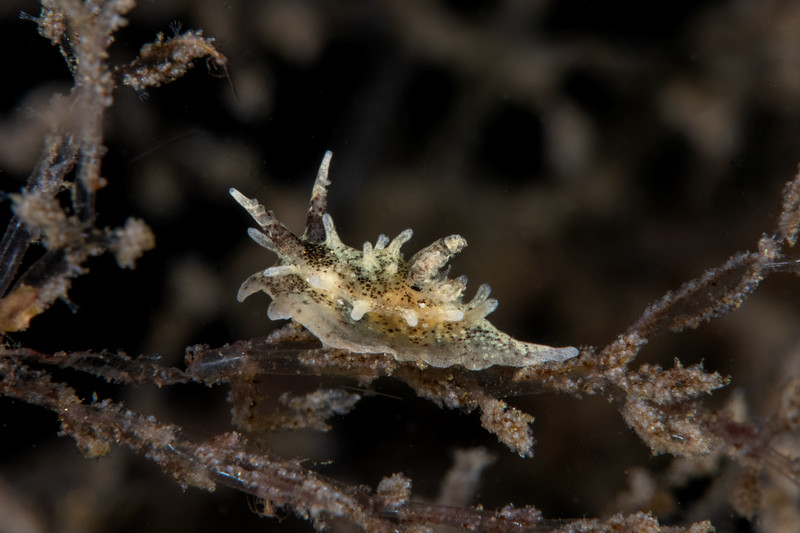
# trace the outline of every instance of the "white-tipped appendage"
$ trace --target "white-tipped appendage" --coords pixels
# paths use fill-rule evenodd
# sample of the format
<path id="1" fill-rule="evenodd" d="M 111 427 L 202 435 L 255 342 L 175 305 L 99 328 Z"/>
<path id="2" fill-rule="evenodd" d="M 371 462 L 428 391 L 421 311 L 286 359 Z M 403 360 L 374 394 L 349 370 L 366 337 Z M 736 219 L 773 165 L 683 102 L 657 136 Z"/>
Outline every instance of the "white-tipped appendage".
<path id="1" fill-rule="evenodd" d="M 326 234 L 325 243 L 329 248 L 340 249 L 343 245 L 336 231 L 331 215 L 326 212 L 322 217 L 323 226 Z"/>
<path id="2" fill-rule="evenodd" d="M 387 251 L 392 255 L 399 257 L 400 253 L 400 248 L 407 242 L 411 239 L 413 234 L 413 230 L 409 228 L 404 230 L 399 234 L 389 243 L 387 247 Z"/>
<path id="3" fill-rule="evenodd" d="M 498 302 L 495 298 L 491 298 L 486 300 L 479 305 L 474 310 L 480 318 L 484 318 L 488 315 L 496 310 L 498 306 Z"/>
<path id="4" fill-rule="evenodd" d="M 390 240 L 385 234 L 380 234 L 377 239 L 376 242 L 374 249 L 377 250 L 381 250 L 383 249 L 389 244 Z"/>
<path id="5" fill-rule="evenodd" d="M 489 314 L 496 310 L 499 302 L 493 298 L 488 298 L 491 290 L 488 284 L 481 284 L 478 289 L 474 297 L 467 306 L 467 314 L 470 321 L 476 321 L 486 317 Z"/>
<path id="6" fill-rule="evenodd" d="M 229 194 L 244 208 L 249 211 L 253 207 L 258 204 L 256 201 L 245 196 L 239 191 L 236 188 L 232 187 L 229 190 Z"/>
<path id="7" fill-rule="evenodd" d="M 279 265 L 277 266 L 269 267 L 262 272 L 263 277 L 278 277 L 293 274 L 295 274 L 297 271 L 296 267 L 292 265 Z"/>
<path id="8" fill-rule="evenodd" d="M 247 231 L 249 237 L 258 244 L 263 247 L 269 250 L 277 253 L 277 248 L 274 244 L 272 240 L 264 233 L 256 228 L 250 227 Z"/>
<path id="9" fill-rule="evenodd" d="M 324 189 L 331 184 L 331 183 L 328 177 L 329 173 L 330 164 L 332 157 L 332 151 L 326 151 L 321 162 L 315 181 L 313 193 L 317 193 L 317 189 L 320 188 Z"/>
<path id="10" fill-rule="evenodd" d="M 375 270 L 378 266 L 378 264 L 372 244 L 368 241 L 363 243 L 362 259 L 362 263 L 364 268 L 371 271 Z"/>
<path id="11" fill-rule="evenodd" d="M 235 188 L 230 188 L 229 193 L 251 216 L 261 227 L 266 227 L 274 222 L 274 217 L 272 213 L 265 210 L 265 208 L 254 199 L 250 199 L 242 194 Z"/>
<path id="12" fill-rule="evenodd" d="M 456 309 L 442 310 L 439 315 L 442 321 L 449 322 L 457 322 L 463 320 L 465 315 L 463 311 Z"/>
<path id="13" fill-rule="evenodd" d="M 487 284 L 481 284 L 476 292 L 475 296 L 469 304 L 470 307 L 476 307 L 486 301 L 491 292 L 491 287 Z"/>

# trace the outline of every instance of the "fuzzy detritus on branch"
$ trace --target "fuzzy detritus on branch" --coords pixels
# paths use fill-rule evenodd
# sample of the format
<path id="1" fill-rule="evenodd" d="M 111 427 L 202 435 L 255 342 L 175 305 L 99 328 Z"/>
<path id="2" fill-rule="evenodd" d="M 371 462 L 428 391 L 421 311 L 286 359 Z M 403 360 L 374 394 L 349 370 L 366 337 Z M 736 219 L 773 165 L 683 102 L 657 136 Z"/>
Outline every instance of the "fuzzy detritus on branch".
<path id="1" fill-rule="evenodd" d="M 0 356 L 0 391 L 3 395 L 47 408 L 59 414 L 63 434 L 73 437 L 86 456 L 95 457 L 107 454 L 114 445 L 124 444 L 158 464 L 182 485 L 211 490 L 218 484 L 229 486 L 266 501 L 272 506 L 292 508 L 297 515 L 312 521 L 321 527 L 332 518 L 344 518 L 368 531 L 383 532 L 397 531 L 391 517 L 411 527 L 415 525 L 440 524 L 461 527 L 468 523 L 472 531 L 510 532 L 527 530 L 540 522 L 541 516 L 536 509 L 507 507 L 496 512 L 408 502 L 410 481 L 397 474 L 380 482 L 376 494 L 364 487 L 349 487 L 308 470 L 297 461 L 280 460 L 251 448 L 244 436 L 234 432 L 222 434 L 199 444 L 183 438 L 178 427 L 157 422 L 153 417 L 144 417 L 108 400 L 84 402 L 65 384 L 52 382 L 47 373 L 28 368 L 7 352 Z"/>
<path id="2" fill-rule="evenodd" d="M 175 26 L 175 35 L 167 39 L 162 32 L 158 34 L 154 42 L 145 44 L 141 49 L 137 58 L 129 64 L 117 67 L 116 71 L 123 85 L 131 87 L 140 95 L 145 95 L 148 88 L 157 87 L 175 80 L 187 73 L 194 65 L 195 60 L 207 57 L 208 65 L 226 71 L 227 59 L 215 47 L 213 38 L 204 37 L 202 30 L 192 30 L 180 33 L 179 28 Z"/>
<path id="3" fill-rule="evenodd" d="M 106 151 L 103 141 L 103 119 L 105 112 L 112 104 L 116 84 L 113 73 L 116 69 L 125 72 L 124 83 L 139 91 L 175 80 L 187 71 L 195 59 L 206 57 L 215 64 L 224 68 L 226 60 L 200 32 L 190 31 L 166 40 L 160 34 L 155 42 L 142 48 L 139 56 L 126 66 L 111 67 L 108 63 L 108 49 L 117 30 L 127 24 L 125 16 L 135 5 L 134 1 L 85 2 L 74 0 L 44 0 L 39 17 L 23 14 L 23 18 L 37 22 L 39 33 L 60 49 L 73 77 L 74 84 L 69 96 L 52 97 L 49 129 L 39 162 L 21 193 L 12 195 L 14 214 L 0 245 L 0 333 L 28 329 L 31 320 L 59 299 L 67 300 L 73 279 L 85 273 L 87 259 L 108 252 L 113 253 L 120 267 L 132 269 L 141 255 L 155 246 L 155 236 L 144 221 L 130 216 L 124 226 L 116 228 L 97 228 L 95 207 L 97 192 L 107 184 L 101 173 L 101 163 Z M 20 276 L 17 271 L 29 250 L 37 241 L 44 245 L 47 252 Z M 68 198 L 62 198 L 62 191 L 69 191 Z"/>

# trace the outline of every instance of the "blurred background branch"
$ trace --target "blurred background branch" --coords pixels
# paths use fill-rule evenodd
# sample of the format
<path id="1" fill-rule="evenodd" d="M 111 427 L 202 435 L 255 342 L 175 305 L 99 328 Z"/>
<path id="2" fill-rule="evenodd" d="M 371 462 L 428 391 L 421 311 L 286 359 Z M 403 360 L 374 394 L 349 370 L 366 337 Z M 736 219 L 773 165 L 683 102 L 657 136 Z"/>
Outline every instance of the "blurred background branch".
<path id="1" fill-rule="evenodd" d="M 522 459 L 481 428 L 480 409 L 469 414 L 440 410 L 408 389 L 413 371 L 396 380 L 366 373 L 355 381 L 279 370 L 299 363 L 284 353 L 275 373 L 232 387 L 231 395 L 285 415 L 310 406 L 316 390 L 346 390 L 362 398 L 343 417 L 326 418 L 329 432 L 287 431 L 249 435 L 249 446 L 273 452 L 277 460 L 306 459 L 305 468 L 350 486 L 366 485 L 403 492 L 399 471 L 413 482 L 412 499 L 435 501 L 457 449 L 484 447 L 497 459 L 484 470 L 475 500 L 489 509 L 535 506 L 548 518 L 625 514 L 617 520 L 649 520 L 634 513 L 643 508 L 668 524 L 685 525 L 709 519 L 721 530 L 795 531 L 800 520 L 797 485 L 784 479 L 797 453 L 795 416 L 800 357 L 795 277 L 776 272 L 760 285 L 738 311 L 677 335 L 655 335 L 645 348 L 622 335 L 649 304 L 742 250 L 756 250 L 763 231 L 793 226 L 776 206 L 783 183 L 794 174 L 798 158 L 798 6 L 790 1 L 650 4 L 565 2 L 437 2 L 144 2 L 126 16 L 132 2 L 44 2 L 44 13 L 29 1 L 11 0 L 0 5 L 0 38 L 6 57 L 0 124 L 0 172 L 8 230 L 0 244 L 0 321 L 8 332 L 4 353 L 74 390 L 75 401 L 89 409 L 94 397 L 177 426 L 191 443 L 208 442 L 231 431 L 227 388 L 177 383 L 187 376 L 152 372 L 139 379 L 170 387 L 117 387 L 98 369 L 126 367 L 115 351 L 161 355 L 158 367 L 180 372 L 186 346 L 216 346 L 269 333 L 264 299 L 235 303 L 236 287 L 266 256 L 245 238 L 241 217 L 225 192 L 231 185 L 257 196 L 292 228 L 299 230 L 316 165 L 325 149 L 334 150 L 330 209 L 345 241 L 354 244 L 414 227 L 413 249 L 449 233 L 463 234 L 471 245 L 453 268 L 491 286 L 500 303 L 493 322 L 518 338 L 547 344 L 618 347 L 600 354 L 615 365 L 638 355 L 625 391 L 640 399 L 610 406 L 604 397 L 525 393 L 567 388 L 569 375 L 556 385 L 519 385 L 501 372 L 475 379 L 517 412 L 534 414 L 535 457 Z M 7 396 L 2 404 L 0 508 L 28 531 L 152 529 L 264 528 L 238 492 L 185 492 L 146 462 L 120 449 L 94 463 L 83 460 L 59 431 L 57 418 Z M 637 415 L 685 420 L 688 412 L 659 408 L 647 384 L 664 371 L 674 378 L 708 375 L 708 387 L 730 375 L 730 385 L 702 403 L 716 418 L 694 418 L 726 442 L 739 444 L 699 458 L 656 457 L 627 426 Z M 717 274 L 723 284 L 760 275 L 742 255 Z M 40 354 L 72 353 L 76 365 L 53 370 L 49 362 L 13 351 L 31 349 Z M 309 523 L 260 506 L 264 513 L 282 516 L 281 530 L 309 531 Z M 687 308 L 648 317 L 659 333 Z M 796 272 L 791 258 L 784 257 L 769 269 Z M 138 360 L 128 370 L 155 368 L 152 359 Z M 723 297 L 710 283 L 700 295 Z M 573 382 L 591 392 L 597 382 Z M 240 426 L 249 412 L 234 413 Z M 171 54 L 186 50 L 183 64 Z"/>

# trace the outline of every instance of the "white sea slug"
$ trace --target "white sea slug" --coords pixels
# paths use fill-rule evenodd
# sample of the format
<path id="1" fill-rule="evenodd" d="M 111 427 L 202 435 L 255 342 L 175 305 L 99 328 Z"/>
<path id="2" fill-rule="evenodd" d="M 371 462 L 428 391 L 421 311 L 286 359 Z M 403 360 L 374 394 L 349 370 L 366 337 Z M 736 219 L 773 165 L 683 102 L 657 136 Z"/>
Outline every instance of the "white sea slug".
<path id="1" fill-rule="evenodd" d="M 447 262 L 467 245 L 466 240 L 457 234 L 443 237 L 405 260 L 399 249 L 412 237 L 412 229 L 406 229 L 391 241 L 381 234 L 374 245 L 366 241 L 360 251 L 343 244 L 327 211 L 328 171 L 332 153 L 326 152 L 313 187 L 304 235 L 298 237 L 279 222 L 271 211 L 231 187 L 230 194 L 257 222 L 261 229 L 250 228 L 248 233 L 254 241 L 278 255 L 278 263 L 249 277 L 240 287 L 237 298 L 240 302 L 255 292 L 264 291 L 273 299 L 267 311 L 271 320 L 292 319 L 311 331 L 326 346 L 361 353 L 388 353 L 398 360 L 440 367 L 459 365 L 471 370 L 480 370 L 495 365 L 522 367 L 553 361 L 560 362 L 579 355 L 574 347 L 557 348 L 519 341 L 496 329 L 485 317 L 497 308 L 497 300 L 489 298 L 489 285 L 482 284 L 471 301 L 464 303 L 462 297 L 466 287 L 466 277 L 448 278 Z"/>

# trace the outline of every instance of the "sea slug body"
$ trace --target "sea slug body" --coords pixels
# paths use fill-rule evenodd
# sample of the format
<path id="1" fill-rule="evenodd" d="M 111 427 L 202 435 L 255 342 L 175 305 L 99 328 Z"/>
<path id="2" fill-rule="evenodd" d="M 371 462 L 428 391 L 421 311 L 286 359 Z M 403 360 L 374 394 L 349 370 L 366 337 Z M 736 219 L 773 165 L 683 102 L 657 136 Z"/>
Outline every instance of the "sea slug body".
<path id="1" fill-rule="evenodd" d="M 406 229 L 393 239 L 380 235 L 375 244 L 366 241 L 360 251 L 343 244 L 327 211 L 328 171 L 332 153 L 326 152 L 314 183 L 304 234 L 298 237 L 279 222 L 271 211 L 231 187 L 230 194 L 256 221 L 260 229 L 250 228 L 248 233 L 254 241 L 278 255 L 278 263 L 249 277 L 240 287 L 237 297 L 239 301 L 261 290 L 272 297 L 267 313 L 271 320 L 292 319 L 313 333 L 324 345 L 360 353 L 388 353 L 398 360 L 440 367 L 459 365 L 471 370 L 480 370 L 495 365 L 519 367 L 566 360 L 578 355 L 578 349 L 571 347 L 557 348 L 519 341 L 496 329 L 485 317 L 497 308 L 497 300 L 489 298 L 489 285 L 481 284 L 472 300 L 464 303 L 462 299 L 466 286 L 466 277 L 448 278 L 447 262 L 467 245 L 466 240 L 457 234 L 443 237 L 405 260 L 399 249 L 412 237 L 412 229 Z"/>

